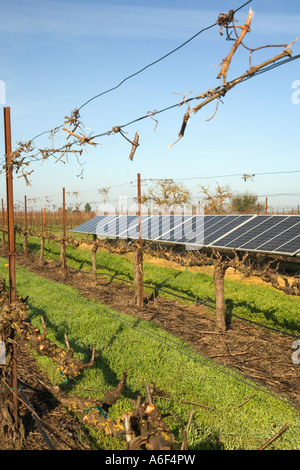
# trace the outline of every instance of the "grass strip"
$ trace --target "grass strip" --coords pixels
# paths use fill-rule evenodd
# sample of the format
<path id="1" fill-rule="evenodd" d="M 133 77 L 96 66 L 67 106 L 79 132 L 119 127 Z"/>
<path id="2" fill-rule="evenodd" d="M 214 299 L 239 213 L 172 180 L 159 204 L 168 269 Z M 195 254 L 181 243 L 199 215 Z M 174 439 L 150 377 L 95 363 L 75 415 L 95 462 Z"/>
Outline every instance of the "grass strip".
<path id="1" fill-rule="evenodd" d="M 165 332 L 153 323 L 135 319 L 84 297 L 74 288 L 46 280 L 17 266 L 16 282 L 18 295 L 29 296 L 30 315 L 33 324 L 41 329 L 41 314 L 45 319 L 49 332 L 49 338 L 64 348 L 64 332 L 68 335 L 69 341 L 77 356 L 84 360 L 89 360 L 88 346 L 95 344 L 98 354 L 94 368 L 84 370 L 79 379 L 63 383 L 54 363 L 46 358 L 38 358 L 53 383 L 59 383 L 68 393 L 80 396 L 102 396 L 105 391 L 115 386 L 124 369 L 128 371 L 128 380 L 122 396 L 110 411 L 110 415 L 116 418 L 126 411 L 132 409 L 132 401 L 139 395 L 145 395 L 145 385 L 154 381 L 158 390 L 157 403 L 163 413 L 168 413 L 167 422 L 180 443 L 193 405 L 195 409 L 188 436 L 188 445 L 191 450 L 236 450 L 240 449 L 247 450 L 257 449 L 266 442 L 288 422 L 290 426 L 268 449 L 294 450 L 299 448 L 300 428 L 299 414 L 288 402 L 277 397 L 231 370 L 215 365 L 213 361 L 198 354 L 192 350 L 181 340 Z M 7 278 L 8 270 L 5 266 L 7 260 L 0 258 L 0 272 Z M 117 443 L 106 439 L 108 448 L 116 449 Z"/>

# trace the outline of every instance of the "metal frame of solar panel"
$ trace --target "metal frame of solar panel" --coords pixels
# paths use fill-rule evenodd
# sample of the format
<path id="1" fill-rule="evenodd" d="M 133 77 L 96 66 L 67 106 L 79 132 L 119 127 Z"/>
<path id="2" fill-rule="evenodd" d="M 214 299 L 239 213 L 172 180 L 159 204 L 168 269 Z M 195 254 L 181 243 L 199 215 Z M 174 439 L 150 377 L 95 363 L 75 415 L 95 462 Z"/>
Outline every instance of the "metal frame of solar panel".
<path id="1" fill-rule="evenodd" d="M 263 253 L 273 253 L 294 256 L 300 252 L 300 216 L 262 215 L 193 215 L 142 215 L 141 220 L 141 226 L 142 238 L 149 241 L 186 245 L 190 248 L 200 249 L 204 246 L 221 249 L 262 252 Z M 109 237 L 128 238 L 135 239 L 139 238 L 139 219 L 137 215 L 132 216 L 122 215 L 108 215 L 106 216 L 98 216 L 71 230 L 75 232 L 90 233 Z"/>

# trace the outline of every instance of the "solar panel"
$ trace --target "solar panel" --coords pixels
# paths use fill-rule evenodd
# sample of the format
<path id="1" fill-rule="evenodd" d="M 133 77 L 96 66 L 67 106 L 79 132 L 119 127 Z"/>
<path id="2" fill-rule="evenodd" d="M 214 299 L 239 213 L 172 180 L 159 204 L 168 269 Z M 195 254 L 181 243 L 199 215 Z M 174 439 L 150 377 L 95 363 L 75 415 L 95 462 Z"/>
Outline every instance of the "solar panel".
<path id="1" fill-rule="evenodd" d="M 146 240 L 186 245 L 190 248 L 199 249 L 204 246 L 217 248 L 270 253 L 278 253 L 293 256 L 300 252 L 300 216 L 259 215 L 151 215 L 153 216 L 143 215 L 141 219 L 142 238 Z M 71 230 L 75 232 L 88 233 L 111 237 L 130 238 L 135 239 L 139 238 L 139 216 L 109 215 L 105 216 L 98 216 Z"/>
<path id="2" fill-rule="evenodd" d="M 300 235 L 298 235 L 291 240 L 282 245 L 281 245 L 276 249 L 279 251 L 283 253 L 291 253 L 292 256 L 294 256 L 298 254 L 300 255 Z"/>
<path id="3" fill-rule="evenodd" d="M 246 232 L 246 238 L 248 235 L 248 239 L 242 244 L 239 243 L 239 248 L 246 249 L 255 249 L 253 250 L 259 249 L 260 246 L 267 242 L 277 234 L 279 234 L 283 229 L 284 225 L 282 225 L 285 220 L 286 222 L 286 217 L 271 217 L 262 223 L 260 223 L 250 232 L 252 233 Z"/>
<path id="4" fill-rule="evenodd" d="M 186 222 L 190 220 L 193 216 L 171 215 L 170 216 L 164 215 L 156 215 L 154 216 L 143 216 L 141 226 L 142 238 L 146 240 L 166 241 L 177 242 L 178 244 L 178 237 L 183 235 L 186 226 Z M 139 219 L 137 215 L 132 220 L 130 224 L 128 224 L 125 230 L 117 232 L 121 238 L 139 238 Z"/>
<path id="5" fill-rule="evenodd" d="M 205 245 L 209 245 L 215 242 L 220 239 L 225 235 L 234 231 L 239 227 L 246 223 L 253 218 L 253 215 L 230 215 L 226 216 L 216 216 L 211 219 L 205 220 Z"/>
<path id="6" fill-rule="evenodd" d="M 159 241 L 168 241 L 174 243 L 183 244 L 200 245 L 198 246 L 208 245 L 213 241 L 218 239 L 223 235 L 236 228 L 247 221 L 254 216 L 243 215 L 229 216 L 211 216 L 195 215 L 193 216 L 177 216 L 177 225 L 175 224 L 172 228 L 172 222 L 170 222 L 170 230 L 167 231 L 155 240 Z"/>
<path id="7" fill-rule="evenodd" d="M 279 234 L 273 231 L 269 233 L 269 237 L 274 234 L 274 236 L 264 243 L 258 246 L 257 250 L 269 252 L 269 251 L 273 251 L 285 253 L 292 253 L 292 255 L 296 254 L 299 250 L 300 230 L 300 220 L 291 217 L 283 222 L 284 226 L 279 227 L 278 225 L 274 227 L 276 231 L 281 230 Z"/>
<path id="8" fill-rule="evenodd" d="M 96 216 L 90 220 L 81 224 L 75 228 L 70 230 L 73 232 L 83 233 L 92 234 L 97 234 L 97 230 L 96 230 L 98 222 L 99 222 L 104 219 L 106 219 L 107 216 Z"/>
<path id="9" fill-rule="evenodd" d="M 105 217 L 105 218 L 98 221 L 96 227 L 96 233 L 102 234 L 104 236 L 108 236 L 115 237 L 118 233 L 118 222 L 117 224 L 119 217 L 117 216 L 109 215 Z"/>
<path id="10" fill-rule="evenodd" d="M 238 249 L 246 251 L 272 252 L 293 255 L 300 251 L 299 239 L 298 236 L 300 232 L 300 218 L 293 216 L 256 216 L 255 218 L 236 230 L 226 235 L 213 244 L 213 247 Z"/>
<path id="11" fill-rule="evenodd" d="M 161 228 L 162 229 L 160 235 L 154 240 L 159 241 L 168 241 L 174 243 L 186 243 L 187 239 L 198 229 L 201 227 L 197 223 L 197 218 L 190 215 L 186 216 L 182 216 L 165 216 L 164 223 Z"/>
<path id="12" fill-rule="evenodd" d="M 214 242 L 210 244 L 213 246 L 218 246 L 219 241 L 223 247 L 234 248 L 238 245 L 240 245 L 248 240 L 251 235 L 252 231 L 253 231 L 262 224 L 269 219 L 269 216 L 260 216 L 258 219 L 256 215 L 256 217 L 252 218 L 247 222 L 246 227 L 242 226 L 237 228 L 233 231 L 226 234 L 220 239 L 219 239 Z"/>
<path id="13" fill-rule="evenodd" d="M 117 235 L 121 238 L 134 238 L 134 239 L 139 237 L 139 217 L 137 216 L 126 216 L 124 215 L 119 217 L 119 224 L 117 224 Z M 142 216 L 141 218 L 142 224 L 149 219 L 149 216 Z"/>

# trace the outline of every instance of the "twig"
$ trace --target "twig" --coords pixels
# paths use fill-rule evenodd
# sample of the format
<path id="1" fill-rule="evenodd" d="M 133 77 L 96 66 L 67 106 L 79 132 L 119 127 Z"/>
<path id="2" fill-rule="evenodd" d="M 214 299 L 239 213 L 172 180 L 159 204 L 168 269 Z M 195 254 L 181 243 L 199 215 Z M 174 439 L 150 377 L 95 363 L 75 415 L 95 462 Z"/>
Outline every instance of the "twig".
<path id="1" fill-rule="evenodd" d="M 250 26 L 254 13 L 252 9 L 250 9 L 247 19 L 238 38 L 232 48 L 232 49 L 228 55 L 223 61 L 223 63 L 220 71 L 217 77 L 219 80 L 223 75 L 223 85 L 227 84 L 226 83 L 226 78 L 228 71 L 229 66 L 233 56 L 237 49 L 241 43 L 244 37 L 250 30 Z"/>
<path id="2" fill-rule="evenodd" d="M 216 114 L 218 109 L 219 103 L 221 101 L 221 97 L 219 97 L 217 103 L 215 111 L 211 117 L 207 119 L 206 120 L 206 121 L 210 121 Z"/>
<path id="3" fill-rule="evenodd" d="M 245 352 L 232 353 L 226 354 L 219 354 L 210 356 L 208 356 L 212 358 L 217 357 L 218 357 L 235 356 L 249 354 L 249 351 L 245 351 Z"/>
<path id="4" fill-rule="evenodd" d="M 183 441 L 181 446 L 181 450 L 188 450 L 187 441 L 187 436 L 192 419 L 194 412 L 194 408 L 192 408 L 189 418 L 186 428 L 183 432 Z"/>
<path id="5" fill-rule="evenodd" d="M 174 143 L 169 145 L 168 148 L 168 149 L 170 148 L 178 142 L 184 135 L 187 124 L 190 118 L 190 105 L 188 105 L 188 108 L 184 116 L 182 124 L 180 131 L 178 135 L 179 137 Z M 190 92 L 185 93 L 184 97 L 183 102 L 178 105 L 181 105 L 186 102 L 187 95 L 192 92 L 188 91 Z M 178 94 L 177 92 L 176 94 Z"/>
<path id="6" fill-rule="evenodd" d="M 228 91 L 238 84 L 244 80 L 253 76 L 260 70 L 269 65 L 280 60 L 287 56 L 291 56 L 292 51 L 289 49 L 283 51 L 275 56 L 257 65 L 252 67 L 242 75 L 221 87 L 217 87 L 213 90 L 209 90 L 209 97 L 207 92 L 198 97 L 207 97 L 203 102 L 196 106 L 192 109 L 195 114 L 203 107 L 209 103 L 220 97 L 225 95 Z"/>
<path id="7" fill-rule="evenodd" d="M 154 118 L 153 117 L 156 113 L 156 111 L 148 111 L 147 114 L 150 118 L 154 120 L 156 123 L 154 130 L 155 131 L 158 125 L 158 120 L 157 120 Z"/>
<path id="8" fill-rule="evenodd" d="M 70 350 L 70 346 L 68 338 L 66 333 L 64 333 L 65 344 L 66 344 L 68 350 Z"/>
<path id="9" fill-rule="evenodd" d="M 179 403 L 189 405 L 198 406 L 203 408 L 208 409 L 214 410 L 216 408 L 210 407 L 210 406 L 197 403 L 185 401 L 179 401 Z M 166 400 L 175 401 L 175 399 L 169 397 L 165 397 L 157 396 L 156 398 L 162 399 Z"/>
<path id="10" fill-rule="evenodd" d="M 129 157 L 130 160 L 132 161 L 135 154 L 136 150 L 139 145 L 139 135 L 136 131 L 135 137 L 133 142 L 130 143 L 132 143 L 132 147 Z"/>
<path id="11" fill-rule="evenodd" d="M 116 133 L 120 133 L 124 139 L 128 141 L 132 146 L 131 153 L 130 151 L 129 159 L 132 161 L 135 154 L 136 150 L 139 145 L 139 136 L 138 132 L 136 132 L 134 140 L 132 141 L 128 138 L 126 137 L 124 133 L 119 126 L 115 126 L 112 128 L 112 132 Z"/>
<path id="12" fill-rule="evenodd" d="M 202 334 L 212 334 L 219 335 L 223 335 L 226 334 L 222 332 L 208 331 L 199 331 L 195 334 L 199 335 Z"/>
<path id="13" fill-rule="evenodd" d="M 83 135 L 79 135 L 69 130 L 69 129 L 64 128 L 62 129 L 68 133 L 68 134 L 73 136 L 77 138 L 80 142 L 80 145 L 88 143 L 88 144 L 96 146 L 97 144 L 96 142 L 92 142 L 92 138 L 94 137 L 90 137 Z"/>
<path id="14" fill-rule="evenodd" d="M 275 440 L 281 435 L 282 435 L 289 426 L 289 423 L 286 423 L 273 437 L 257 450 L 263 450 Z"/>
<path id="15" fill-rule="evenodd" d="M 254 393 L 252 396 L 251 396 L 243 402 L 240 404 L 234 407 L 234 409 L 238 409 L 239 408 L 250 401 L 255 395 Z"/>

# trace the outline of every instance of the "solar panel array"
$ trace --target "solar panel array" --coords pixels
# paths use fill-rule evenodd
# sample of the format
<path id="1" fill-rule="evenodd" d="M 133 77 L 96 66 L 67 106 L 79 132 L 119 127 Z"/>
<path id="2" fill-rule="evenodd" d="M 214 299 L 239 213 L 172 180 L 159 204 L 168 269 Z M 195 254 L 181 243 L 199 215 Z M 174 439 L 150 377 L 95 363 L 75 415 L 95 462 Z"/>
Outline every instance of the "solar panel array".
<path id="1" fill-rule="evenodd" d="M 300 253 L 300 216 L 268 215 L 142 215 L 141 220 L 141 233 L 144 240 L 186 245 L 190 248 L 199 249 L 203 247 L 212 247 L 220 249 L 234 249 L 244 251 L 252 251 L 266 253 L 273 253 L 294 256 Z M 123 239 L 139 239 L 139 217 L 123 215 L 104 215 L 95 217 L 71 230 L 75 232 L 93 234 L 106 237 L 117 237 Z"/>

